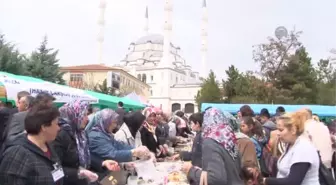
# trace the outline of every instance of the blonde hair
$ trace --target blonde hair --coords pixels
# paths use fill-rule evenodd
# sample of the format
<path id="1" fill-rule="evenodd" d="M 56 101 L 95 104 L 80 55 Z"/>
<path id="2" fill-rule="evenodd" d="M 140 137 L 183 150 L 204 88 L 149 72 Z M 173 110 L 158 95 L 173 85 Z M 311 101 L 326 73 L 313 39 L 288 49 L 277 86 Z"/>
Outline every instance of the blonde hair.
<path id="1" fill-rule="evenodd" d="M 284 125 L 290 130 L 294 128 L 296 128 L 296 133 L 297 135 L 301 135 L 304 131 L 305 123 L 306 122 L 308 117 L 309 117 L 309 112 L 305 109 L 301 110 L 300 110 L 293 113 L 286 113 L 278 118 L 278 120 L 284 120 Z"/>
<path id="2" fill-rule="evenodd" d="M 318 116 L 314 115 L 312 117 L 315 121 L 320 122 L 320 120 Z"/>

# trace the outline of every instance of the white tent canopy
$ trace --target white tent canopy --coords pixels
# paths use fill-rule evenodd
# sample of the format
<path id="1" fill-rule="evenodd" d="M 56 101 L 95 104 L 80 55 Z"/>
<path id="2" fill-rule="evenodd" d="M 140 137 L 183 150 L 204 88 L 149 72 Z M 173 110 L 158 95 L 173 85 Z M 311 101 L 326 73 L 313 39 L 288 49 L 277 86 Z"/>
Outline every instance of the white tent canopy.
<path id="1" fill-rule="evenodd" d="M 97 103 L 99 99 L 92 97 L 94 96 L 89 95 L 82 90 L 52 83 L 38 79 L 35 79 L 31 77 L 23 78 L 22 76 L 15 75 L 3 72 L 0 72 L 0 82 L 4 85 L 6 89 L 7 99 L 16 100 L 17 93 L 21 91 L 29 91 L 32 96 L 36 96 L 39 92 L 46 92 L 50 94 L 56 98 L 55 102 L 59 102 L 64 103 L 68 102 L 74 99 L 79 99 L 91 102 L 92 103 Z M 33 80 L 28 79 L 30 78 Z"/>

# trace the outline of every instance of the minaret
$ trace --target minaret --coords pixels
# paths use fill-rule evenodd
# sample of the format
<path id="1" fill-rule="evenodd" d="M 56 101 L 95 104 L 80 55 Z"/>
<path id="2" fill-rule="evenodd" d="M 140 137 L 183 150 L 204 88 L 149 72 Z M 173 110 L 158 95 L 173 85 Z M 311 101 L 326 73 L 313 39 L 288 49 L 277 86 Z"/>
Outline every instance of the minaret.
<path id="1" fill-rule="evenodd" d="M 202 66 L 201 77 L 206 78 L 209 72 L 207 68 L 207 60 L 208 42 L 207 38 L 208 34 L 207 30 L 208 24 L 208 15 L 207 11 L 206 0 L 203 0 L 202 7 L 202 15 L 201 32 L 201 44 L 202 42 L 201 50 Z"/>
<path id="2" fill-rule="evenodd" d="M 160 61 L 161 66 L 165 67 L 169 67 L 171 64 L 170 54 L 172 35 L 172 13 L 173 9 L 172 0 L 165 0 L 164 11 L 165 16 L 164 17 L 164 32 L 163 36 L 164 36 L 163 55 L 161 62 Z"/>
<path id="3" fill-rule="evenodd" d="M 149 23 L 148 10 L 148 6 L 146 6 L 145 15 L 145 22 L 144 31 L 144 35 L 148 35 L 149 27 Z"/>
<path id="4" fill-rule="evenodd" d="M 106 0 L 100 0 L 100 2 L 99 9 L 100 9 L 98 21 L 98 27 L 99 31 L 98 32 L 97 42 L 98 46 L 98 64 L 104 64 L 102 57 L 103 53 L 104 34 L 105 19 L 105 15 L 106 5 L 107 4 Z"/>

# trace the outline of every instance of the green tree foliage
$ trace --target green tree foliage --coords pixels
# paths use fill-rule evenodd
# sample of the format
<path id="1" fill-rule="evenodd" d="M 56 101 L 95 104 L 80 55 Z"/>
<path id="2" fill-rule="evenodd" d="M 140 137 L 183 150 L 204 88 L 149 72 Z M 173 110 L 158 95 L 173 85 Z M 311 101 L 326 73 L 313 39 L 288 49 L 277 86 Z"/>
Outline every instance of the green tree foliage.
<path id="1" fill-rule="evenodd" d="M 311 104 L 336 105 L 336 69 L 330 64 L 329 60 L 320 60 L 316 66 L 314 66 L 312 60 L 303 45 L 299 40 L 301 33 L 294 30 L 286 37 L 280 39 L 268 37 L 268 42 L 256 46 L 253 52 L 253 57 L 256 63 L 261 67 L 256 73 L 251 72 L 241 73 L 236 67 L 232 65 L 226 71 L 227 79 L 223 81 L 225 101 L 228 103 L 260 103 L 297 104 Z"/>
<path id="2" fill-rule="evenodd" d="M 314 68 L 311 62 L 311 59 L 306 51 L 304 47 L 300 47 L 300 48 L 296 50 L 295 54 L 291 56 L 287 64 L 285 65 L 279 70 L 275 85 L 277 89 L 282 89 L 290 91 L 290 97 L 293 99 L 294 103 L 301 104 L 313 104 L 317 103 L 316 100 L 317 80 L 317 76 Z"/>
<path id="3" fill-rule="evenodd" d="M 317 89 L 318 87 L 317 96 L 317 102 L 320 104 L 331 105 L 335 105 L 336 103 L 336 70 L 331 64 L 329 60 L 325 60 L 321 59 L 318 63 L 316 73 L 317 71 L 317 78 L 318 82 Z"/>
<path id="4" fill-rule="evenodd" d="M 24 55 L 20 54 L 20 52 L 14 47 L 16 46 L 12 44 L 5 41 L 4 35 L 0 35 L 0 71 L 21 75 L 25 73 L 25 68 L 24 68 L 21 66 L 25 64 L 25 62 L 26 59 Z"/>
<path id="5" fill-rule="evenodd" d="M 218 103 L 223 102 L 222 97 L 222 93 L 217 82 L 216 81 L 216 77 L 213 71 L 210 71 L 208 78 L 204 79 L 203 83 L 195 98 L 195 100 L 198 105 L 199 111 L 201 108 L 201 104 L 206 102 L 207 103 Z"/>
<path id="6" fill-rule="evenodd" d="M 56 83 L 61 84 L 65 84 L 65 81 L 63 79 L 64 72 L 60 72 L 59 64 L 59 60 L 57 58 L 58 50 L 54 50 L 53 48 L 47 48 L 48 42 L 47 36 L 46 38 L 45 36 L 39 47 L 34 51 L 33 51 L 28 60 L 26 63 L 26 75 L 42 79 L 47 81 Z"/>
<path id="7" fill-rule="evenodd" d="M 110 87 L 108 87 L 107 82 L 107 80 L 105 79 L 102 84 L 97 84 L 94 88 L 93 90 L 96 92 L 97 92 L 109 95 L 117 96 L 116 90 L 114 88 Z"/>

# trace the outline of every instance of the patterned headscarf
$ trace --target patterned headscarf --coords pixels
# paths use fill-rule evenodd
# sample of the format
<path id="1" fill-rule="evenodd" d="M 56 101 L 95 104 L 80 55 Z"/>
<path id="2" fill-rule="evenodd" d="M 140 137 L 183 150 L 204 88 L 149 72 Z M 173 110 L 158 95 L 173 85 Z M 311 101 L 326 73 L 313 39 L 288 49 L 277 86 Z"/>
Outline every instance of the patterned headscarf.
<path id="1" fill-rule="evenodd" d="M 97 112 L 94 117 L 95 125 L 93 125 L 92 130 L 102 132 L 108 135 L 110 134 L 108 130 L 108 129 L 111 124 L 113 120 L 117 121 L 119 116 L 114 110 L 110 109 L 107 108 Z"/>
<path id="2" fill-rule="evenodd" d="M 233 130 L 229 124 L 228 119 L 226 119 L 223 113 L 219 109 L 213 108 L 209 108 L 211 109 L 206 110 L 204 115 L 203 126 L 202 124 L 203 130 L 202 134 L 203 138 L 210 138 L 216 141 L 222 145 L 229 153 L 234 160 L 237 158 L 238 154 L 237 140 Z"/>
<path id="3" fill-rule="evenodd" d="M 88 139 L 86 134 L 82 128 L 81 130 L 81 125 L 87 115 L 87 111 L 89 104 L 88 102 L 79 100 L 76 100 L 66 104 L 59 108 L 60 116 L 60 126 L 64 129 L 71 131 L 74 136 L 76 140 L 77 150 L 79 157 L 79 161 L 81 166 L 85 168 L 89 167 L 90 163 L 90 153 L 88 143 Z"/>
<path id="4" fill-rule="evenodd" d="M 233 130 L 233 131 L 237 132 L 239 129 L 239 124 L 237 119 L 230 113 L 226 111 L 222 111 L 225 118 L 229 123 L 229 124 Z"/>
<path id="5" fill-rule="evenodd" d="M 143 125 L 146 129 L 154 135 L 155 135 L 155 126 L 150 124 L 147 121 L 147 119 L 150 115 L 155 114 L 156 116 L 156 112 L 155 108 L 151 107 L 148 107 L 143 110 L 143 114 L 146 118 L 146 120 Z"/>
<path id="6" fill-rule="evenodd" d="M 155 108 L 151 107 L 147 107 L 142 111 L 144 112 L 142 112 L 145 117 L 147 118 L 153 113 L 157 114 L 156 113 L 156 112 Z"/>

